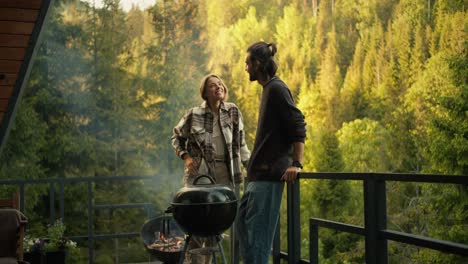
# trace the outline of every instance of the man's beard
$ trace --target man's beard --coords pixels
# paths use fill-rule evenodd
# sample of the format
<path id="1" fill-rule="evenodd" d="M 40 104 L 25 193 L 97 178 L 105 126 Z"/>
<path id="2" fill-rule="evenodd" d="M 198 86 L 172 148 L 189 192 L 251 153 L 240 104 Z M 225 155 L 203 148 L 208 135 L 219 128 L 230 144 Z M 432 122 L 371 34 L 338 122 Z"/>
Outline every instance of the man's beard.
<path id="1" fill-rule="evenodd" d="M 255 73 L 250 73 L 249 71 L 249 80 L 252 81 L 256 81 L 257 79 L 257 77 Z"/>

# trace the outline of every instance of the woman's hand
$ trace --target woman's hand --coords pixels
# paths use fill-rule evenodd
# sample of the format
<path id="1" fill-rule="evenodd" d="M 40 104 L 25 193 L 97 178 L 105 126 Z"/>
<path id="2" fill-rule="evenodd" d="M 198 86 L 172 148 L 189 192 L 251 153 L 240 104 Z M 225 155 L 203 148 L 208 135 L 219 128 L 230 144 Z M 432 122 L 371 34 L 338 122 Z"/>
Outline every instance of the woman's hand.
<path id="1" fill-rule="evenodd" d="M 197 162 L 193 159 L 192 158 L 189 154 L 184 154 L 184 157 L 183 155 L 186 170 L 188 170 L 189 174 L 193 175 L 197 175 L 198 173 L 198 166 Z"/>

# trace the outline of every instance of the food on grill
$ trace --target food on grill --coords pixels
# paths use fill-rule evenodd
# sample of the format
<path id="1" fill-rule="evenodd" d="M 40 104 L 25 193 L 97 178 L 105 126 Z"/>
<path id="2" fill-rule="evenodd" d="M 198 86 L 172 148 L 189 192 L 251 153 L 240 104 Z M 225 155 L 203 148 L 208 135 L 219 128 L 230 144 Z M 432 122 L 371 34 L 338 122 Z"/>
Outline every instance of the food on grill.
<path id="1" fill-rule="evenodd" d="M 148 245 L 147 246 L 148 249 L 159 250 L 159 251 L 170 252 L 177 252 L 183 249 L 184 243 L 184 238 L 179 236 L 170 236 L 166 237 L 163 233 L 157 232 L 155 232 L 155 239 L 156 239 L 152 244 Z"/>
<path id="2" fill-rule="evenodd" d="M 163 263 L 179 263 L 185 243 L 185 235 L 175 221 L 171 216 L 159 216 L 146 221 L 141 230 L 141 236 L 143 240 L 145 249 L 155 258 Z"/>

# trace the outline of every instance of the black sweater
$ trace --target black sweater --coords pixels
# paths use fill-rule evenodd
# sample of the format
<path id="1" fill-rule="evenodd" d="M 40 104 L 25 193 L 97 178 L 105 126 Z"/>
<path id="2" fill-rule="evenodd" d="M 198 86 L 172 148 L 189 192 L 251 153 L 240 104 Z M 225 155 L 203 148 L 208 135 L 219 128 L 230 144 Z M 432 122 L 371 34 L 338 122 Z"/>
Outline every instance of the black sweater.
<path id="1" fill-rule="evenodd" d="M 263 88 L 262 97 L 254 147 L 249 163 L 247 176 L 249 181 L 279 181 L 284 172 L 292 164 L 293 142 L 304 142 L 306 135 L 306 126 L 302 112 L 296 107 L 290 91 L 286 84 L 277 77 L 273 77 Z"/>

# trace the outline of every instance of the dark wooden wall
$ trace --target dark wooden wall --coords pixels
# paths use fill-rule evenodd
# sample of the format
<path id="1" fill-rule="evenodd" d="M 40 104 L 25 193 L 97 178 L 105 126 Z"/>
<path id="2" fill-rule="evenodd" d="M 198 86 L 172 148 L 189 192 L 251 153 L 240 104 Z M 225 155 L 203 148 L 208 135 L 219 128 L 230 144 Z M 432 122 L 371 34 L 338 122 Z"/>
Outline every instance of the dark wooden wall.
<path id="1" fill-rule="evenodd" d="M 36 44 L 31 42 L 31 38 L 43 0 L 0 0 L 0 120 L 1 122 L 7 109 L 10 98 L 13 94 L 15 88 L 15 84 L 19 76 L 21 68 L 28 46 Z"/>

